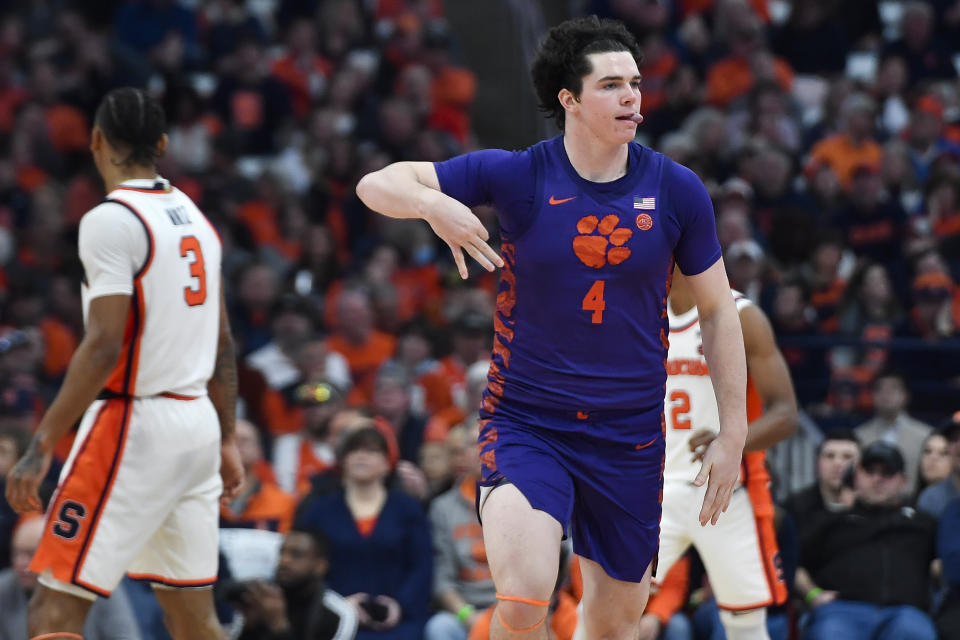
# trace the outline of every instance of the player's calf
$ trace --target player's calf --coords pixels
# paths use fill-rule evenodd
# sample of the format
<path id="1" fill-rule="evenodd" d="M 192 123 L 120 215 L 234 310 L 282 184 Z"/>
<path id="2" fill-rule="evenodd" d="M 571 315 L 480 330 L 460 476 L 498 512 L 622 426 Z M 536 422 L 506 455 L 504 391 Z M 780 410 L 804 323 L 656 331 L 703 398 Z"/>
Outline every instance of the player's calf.
<path id="1" fill-rule="evenodd" d="M 79 638 L 89 609 L 92 605 L 92 601 L 83 599 L 76 596 L 51 589 L 39 583 L 28 605 L 28 632 L 31 638 L 46 636 L 48 638 Z"/>
<path id="2" fill-rule="evenodd" d="M 720 610 L 720 618 L 728 640 L 769 640 L 766 624 L 766 608 L 761 608 L 744 611 L 736 611 Z"/>

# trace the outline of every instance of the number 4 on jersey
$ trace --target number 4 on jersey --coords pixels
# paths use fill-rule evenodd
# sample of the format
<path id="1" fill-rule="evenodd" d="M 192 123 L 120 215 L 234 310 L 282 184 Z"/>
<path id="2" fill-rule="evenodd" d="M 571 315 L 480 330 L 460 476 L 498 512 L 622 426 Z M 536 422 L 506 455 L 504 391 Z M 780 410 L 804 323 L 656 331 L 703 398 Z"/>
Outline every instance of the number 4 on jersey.
<path id="1" fill-rule="evenodd" d="M 596 280 L 582 300 L 582 309 L 593 312 L 591 319 L 593 324 L 601 324 L 603 315 L 605 308 L 604 293 L 605 281 L 601 280 Z"/>
<path id="2" fill-rule="evenodd" d="M 184 295 L 186 303 L 190 306 L 202 305 L 206 299 L 206 278 L 204 260 L 200 244 L 196 236 L 186 236 L 181 239 L 180 246 L 180 256 L 185 258 L 189 256 L 193 258 L 189 263 L 189 273 L 191 278 L 197 278 L 196 287 L 184 287 Z"/>

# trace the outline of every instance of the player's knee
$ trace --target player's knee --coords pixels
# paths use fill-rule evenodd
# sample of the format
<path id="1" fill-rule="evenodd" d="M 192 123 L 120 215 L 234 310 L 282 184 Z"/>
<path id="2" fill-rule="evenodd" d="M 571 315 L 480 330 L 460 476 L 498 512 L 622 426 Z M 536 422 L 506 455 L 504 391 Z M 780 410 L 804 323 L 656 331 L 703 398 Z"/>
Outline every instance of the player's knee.
<path id="1" fill-rule="evenodd" d="M 736 611 L 720 610 L 720 617 L 728 640 L 769 640 L 766 624 L 766 608 L 761 608 L 744 611 Z"/>
<path id="2" fill-rule="evenodd" d="M 519 594 L 528 594 L 543 595 L 543 591 L 536 589 L 526 589 L 497 592 L 496 616 L 504 627 L 514 632 L 531 631 L 541 625 L 545 620 L 549 605 L 549 600 Z"/>

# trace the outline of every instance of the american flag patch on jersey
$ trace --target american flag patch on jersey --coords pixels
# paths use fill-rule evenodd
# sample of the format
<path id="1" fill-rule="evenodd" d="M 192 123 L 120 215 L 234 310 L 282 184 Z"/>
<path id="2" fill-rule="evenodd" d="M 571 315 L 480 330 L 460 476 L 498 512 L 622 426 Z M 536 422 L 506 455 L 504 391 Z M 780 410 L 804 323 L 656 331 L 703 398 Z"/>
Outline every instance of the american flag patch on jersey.
<path id="1" fill-rule="evenodd" d="M 640 210 L 654 210 L 656 207 L 655 197 L 634 197 L 634 201 L 633 208 Z"/>

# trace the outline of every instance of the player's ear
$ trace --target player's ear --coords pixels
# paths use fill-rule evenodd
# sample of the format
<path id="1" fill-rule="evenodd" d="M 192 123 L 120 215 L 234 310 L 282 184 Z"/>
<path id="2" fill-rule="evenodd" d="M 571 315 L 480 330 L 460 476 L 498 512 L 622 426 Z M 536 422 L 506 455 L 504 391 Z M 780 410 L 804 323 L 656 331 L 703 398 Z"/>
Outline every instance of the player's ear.
<path id="1" fill-rule="evenodd" d="M 558 99 L 562 107 L 569 113 L 575 112 L 579 107 L 579 98 L 568 89 L 564 88 L 558 92 Z"/>
<path id="2" fill-rule="evenodd" d="M 165 153 L 168 143 L 169 139 L 167 134 L 163 133 L 157 144 L 157 156 L 162 157 Z"/>
<path id="3" fill-rule="evenodd" d="M 91 132 L 90 151 L 93 152 L 97 152 L 103 148 L 103 144 L 104 138 L 102 130 L 98 126 L 94 126 Z"/>

